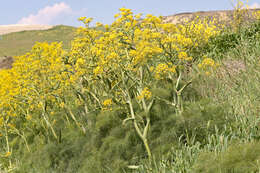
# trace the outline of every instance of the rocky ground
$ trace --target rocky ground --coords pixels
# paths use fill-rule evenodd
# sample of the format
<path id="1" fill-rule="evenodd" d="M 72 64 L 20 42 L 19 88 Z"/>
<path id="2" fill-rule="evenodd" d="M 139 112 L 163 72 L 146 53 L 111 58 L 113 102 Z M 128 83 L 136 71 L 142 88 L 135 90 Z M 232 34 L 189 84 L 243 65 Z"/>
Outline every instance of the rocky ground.
<path id="1" fill-rule="evenodd" d="M 7 69 L 12 68 L 12 64 L 14 60 L 13 59 L 12 57 L 0 57 L 0 69 Z"/>

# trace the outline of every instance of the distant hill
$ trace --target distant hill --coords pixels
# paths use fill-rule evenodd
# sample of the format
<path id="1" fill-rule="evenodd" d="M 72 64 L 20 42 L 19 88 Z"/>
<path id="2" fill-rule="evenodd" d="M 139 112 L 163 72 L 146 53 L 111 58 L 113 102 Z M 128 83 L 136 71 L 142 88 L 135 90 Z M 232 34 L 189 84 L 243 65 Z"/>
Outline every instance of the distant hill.
<path id="1" fill-rule="evenodd" d="M 164 22 L 167 23 L 173 23 L 175 24 L 184 22 L 186 19 L 186 21 L 190 21 L 194 19 L 197 15 L 198 16 L 201 18 L 214 17 L 218 21 L 222 23 L 226 23 L 231 21 L 232 20 L 234 11 L 232 10 L 220 10 L 218 11 L 202 11 L 186 13 L 181 13 L 173 15 L 165 16 L 163 18 Z M 249 9 L 248 12 L 249 16 L 251 16 L 253 12 L 258 11 L 260 11 L 260 8 L 256 9 Z"/>
<path id="2" fill-rule="evenodd" d="M 9 34 L 7 33 L 17 32 L 29 30 L 44 30 L 52 28 L 54 26 L 46 25 L 24 25 L 17 24 L 13 25 L 0 25 L 0 35 Z"/>
<path id="3" fill-rule="evenodd" d="M 48 26 L 47 26 L 40 28 L 34 27 L 36 26 L 29 28 L 31 27 L 23 28 L 24 29 L 28 31 L 13 32 L 0 36 L 0 57 L 5 56 L 16 56 L 21 55 L 29 51 L 35 43 L 36 42 L 55 42 L 55 41 L 59 42 L 63 41 L 63 48 L 67 50 L 70 46 L 70 41 L 73 39 L 74 35 L 75 27 L 60 25 L 52 27 Z M 12 31 L 16 30 L 15 29 L 13 27 Z M 16 29 L 23 29 L 18 27 Z M 1 32 L 1 26 L 0 28 L 0 34 Z M 32 29 L 36 29 L 37 30 L 32 30 Z M 8 28 L 12 28 L 11 26 Z M 2 29 L 2 33 L 4 32 Z"/>

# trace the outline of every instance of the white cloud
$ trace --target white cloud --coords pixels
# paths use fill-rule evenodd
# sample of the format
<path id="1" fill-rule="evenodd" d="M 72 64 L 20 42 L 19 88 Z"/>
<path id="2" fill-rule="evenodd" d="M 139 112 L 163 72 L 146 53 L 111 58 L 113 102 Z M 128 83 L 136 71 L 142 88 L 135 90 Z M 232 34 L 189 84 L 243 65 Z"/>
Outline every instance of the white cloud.
<path id="1" fill-rule="evenodd" d="M 260 4 L 256 3 L 253 4 L 248 7 L 251 9 L 253 9 L 260 8 Z"/>
<path id="2" fill-rule="evenodd" d="M 18 21 L 18 24 L 31 24 L 29 25 L 38 24 L 49 24 L 58 17 L 72 13 L 72 10 L 70 6 L 63 2 L 59 3 L 57 3 L 52 6 L 46 6 L 45 8 L 41 9 L 36 13 L 38 14 L 32 14 L 27 17 L 23 17 L 22 19 Z"/>

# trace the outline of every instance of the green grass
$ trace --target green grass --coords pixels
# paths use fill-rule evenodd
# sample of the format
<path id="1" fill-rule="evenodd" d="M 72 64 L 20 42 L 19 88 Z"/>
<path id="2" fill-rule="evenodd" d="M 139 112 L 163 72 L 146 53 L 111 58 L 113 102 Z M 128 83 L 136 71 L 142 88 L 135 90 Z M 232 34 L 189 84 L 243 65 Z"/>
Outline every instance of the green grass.
<path id="1" fill-rule="evenodd" d="M 74 35 L 75 27 L 60 25 L 59 25 L 47 30 L 42 30 L 24 31 L 7 34 L 2 36 L 2 38 L 0 41 L 0 57 L 3 56 L 18 56 L 30 51 L 35 42 L 63 42 L 63 46 L 64 50 L 69 49 L 71 40 L 73 39 Z"/>

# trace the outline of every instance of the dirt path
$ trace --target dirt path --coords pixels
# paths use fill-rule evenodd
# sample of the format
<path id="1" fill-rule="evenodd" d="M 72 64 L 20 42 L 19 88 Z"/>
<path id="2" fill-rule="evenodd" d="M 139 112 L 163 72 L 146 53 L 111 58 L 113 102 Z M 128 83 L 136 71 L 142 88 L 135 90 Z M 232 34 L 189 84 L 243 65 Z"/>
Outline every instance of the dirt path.
<path id="1" fill-rule="evenodd" d="M 8 34 L 9 33 L 22 31 L 31 30 L 46 30 L 51 28 L 54 26 L 46 25 L 0 25 L 0 35 Z"/>

